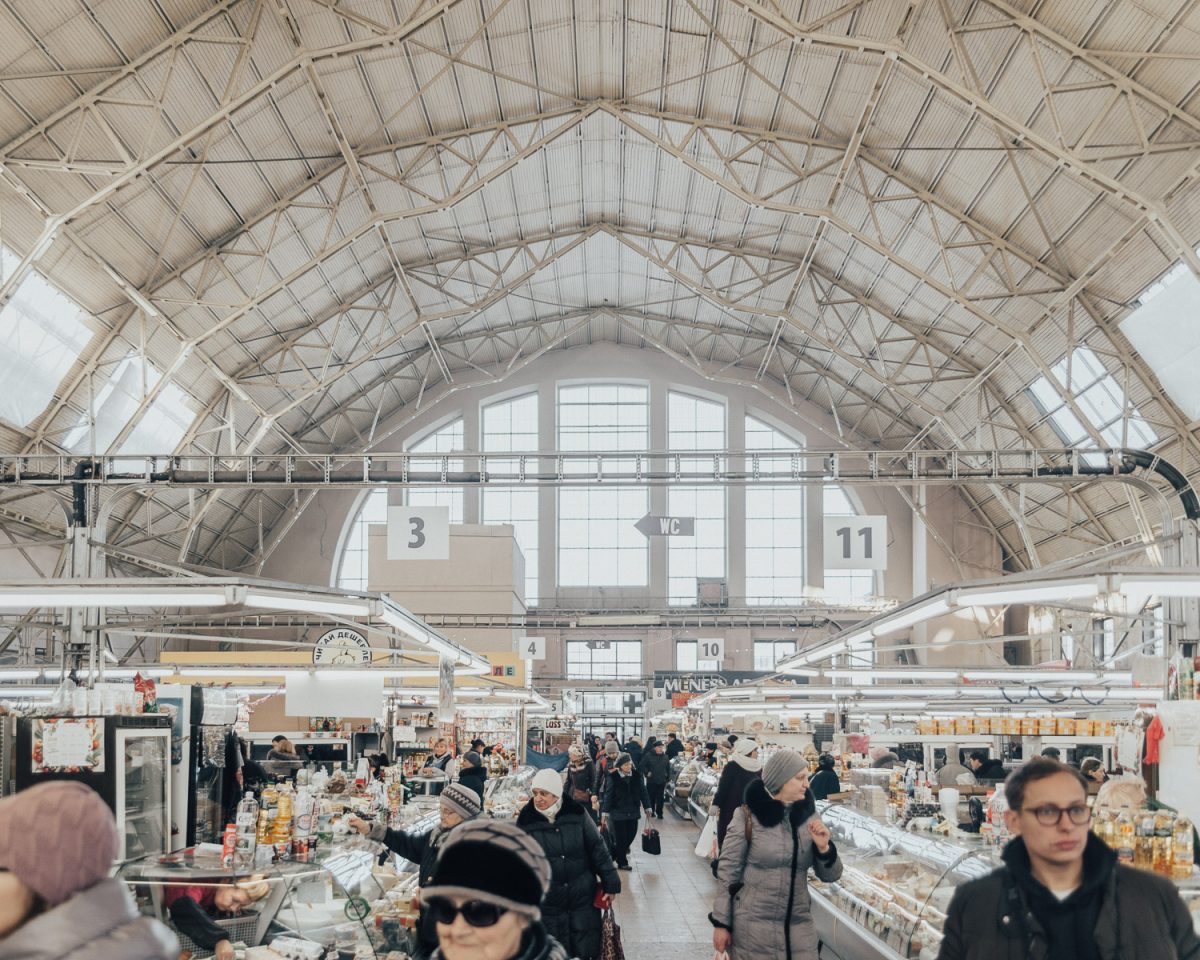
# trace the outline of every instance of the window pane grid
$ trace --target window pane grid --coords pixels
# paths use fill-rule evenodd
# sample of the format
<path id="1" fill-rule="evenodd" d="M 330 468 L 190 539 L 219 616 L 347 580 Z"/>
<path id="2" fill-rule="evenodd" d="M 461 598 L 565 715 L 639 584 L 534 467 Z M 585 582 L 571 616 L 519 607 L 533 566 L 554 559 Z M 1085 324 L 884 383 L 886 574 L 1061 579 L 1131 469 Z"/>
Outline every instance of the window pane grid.
<path id="1" fill-rule="evenodd" d="M 586 680 L 629 678 L 641 678 L 642 671 L 641 640 L 608 641 L 605 649 L 585 641 L 567 641 L 567 679 Z"/>
<path id="2" fill-rule="evenodd" d="M 373 523 L 387 524 L 387 489 L 380 488 L 372 491 L 366 498 L 347 536 L 337 583 L 340 588 L 357 591 L 369 590 L 368 548 L 369 544 L 369 525 Z"/>
<path id="3" fill-rule="evenodd" d="M 417 506 L 444 506 L 449 508 L 449 523 L 461 525 L 464 521 L 464 493 L 462 487 L 448 488 L 413 488 L 407 491 L 407 503 Z M 461 418 L 443 426 L 408 447 L 410 453 L 444 454 L 464 450 L 464 423 Z M 410 462 L 410 470 L 423 472 L 440 471 L 442 464 L 440 457 L 414 458 Z M 460 458 L 450 458 L 447 465 L 449 471 L 460 471 L 464 469 L 464 461 Z"/>
<path id="4" fill-rule="evenodd" d="M 695 605 L 697 601 L 697 578 L 721 578 L 726 576 L 726 494 L 724 489 L 703 487 L 673 487 L 668 490 L 668 516 L 694 518 L 694 537 L 668 537 L 668 603 L 675 605 Z M 725 409 L 723 404 L 672 391 L 667 396 L 668 449 L 672 452 L 723 450 L 726 446 Z M 713 470 L 713 457 L 680 458 L 683 470 Z"/>
<path id="5" fill-rule="evenodd" d="M 875 594 L 875 573 L 869 569 L 826 569 L 824 571 L 824 595 L 827 600 L 840 603 L 855 603 L 864 601 Z M 823 489 L 823 511 L 826 522 L 837 519 L 855 517 L 857 512 L 844 490 L 836 485 L 826 485 Z"/>
<path id="6" fill-rule="evenodd" d="M 804 487 L 797 485 L 754 488 L 749 486 L 745 491 L 746 514 L 745 532 L 746 552 L 746 600 L 749 605 L 785 605 L 803 603 L 805 586 L 805 563 L 804 554 L 805 528 Z M 745 419 L 746 451 L 799 450 L 801 445 L 778 430 L 748 415 Z"/>
<path id="7" fill-rule="evenodd" d="M 536 489 L 484 488 L 481 502 L 483 524 L 511 524 L 518 544 L 525 558 L 525 598 L 527 606 L 536 605 L 538 594 L 538 519 L 539 495 Z M 538 398 L 535 393 L 486 406 L 482 410 L 483 451 L 489 452 L 532 452 L 538 449 Z M 489 457 L 489 468 L 500 471 L 516 471 L 519 461 Z"/>

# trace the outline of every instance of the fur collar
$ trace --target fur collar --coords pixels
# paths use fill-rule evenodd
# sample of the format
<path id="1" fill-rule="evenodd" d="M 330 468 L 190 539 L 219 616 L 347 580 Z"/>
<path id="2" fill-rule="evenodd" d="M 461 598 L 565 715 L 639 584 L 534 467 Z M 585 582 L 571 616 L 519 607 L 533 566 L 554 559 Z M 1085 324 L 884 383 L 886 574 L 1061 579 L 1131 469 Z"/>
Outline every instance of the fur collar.
<path id="1" fill-rule="evenodd" d="M 784 820 L 785 804 L 771 797 L 760 779 L 756 779 L 750 783 L 745 792 L 744 799 L 754 817 L 765 827 L 770 828 L 778 825 Z M 803 799 L 790 805 L 789 818 L 793 829 L 801 825 L 816 813 L 815 800 L 809 790 Z"/>
<path id="2" fill-rule="evenodd" d="M 550 823 L 549 819 L 537 809 L 531 799 L 521 810 L 517 819 L 518 826 L 525 828 L 531 825 L 539 824 L 544 825 Z M 569 815 L 581 815 L 585 813 L 582 806 L 566 793 L 564 793 L 559 811 L 556 817 L 556 822 Z"/>

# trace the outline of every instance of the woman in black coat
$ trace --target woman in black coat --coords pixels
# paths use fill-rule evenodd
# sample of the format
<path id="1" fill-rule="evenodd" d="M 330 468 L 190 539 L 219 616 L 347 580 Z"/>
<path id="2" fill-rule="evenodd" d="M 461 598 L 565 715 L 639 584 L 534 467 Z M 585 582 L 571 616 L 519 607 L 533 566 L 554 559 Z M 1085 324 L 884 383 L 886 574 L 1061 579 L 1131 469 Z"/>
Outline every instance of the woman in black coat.
<path id="1" fill-rule="evenodd" d="M 614 771 L 606 778 L 601 803 L 602 826 L 606 824 L 611 831 L 614 843 L 614 856 L 620 869 L 632 869 L 628 861 L 630 848 L 636 835 L 641 812 L 645 810 L 648 820 L 652 813 L 649 797 L 641 774 L 634 769 L 630 756 L 626 752 L 617 756 Z"/>
<path id="2" fill-rule="evenodd" d="M 831 794 L 841 792 L 840 781 L 835 771 L 835 759 L 831 754 L 823 753 L 819 756 L 817 772 L 810 778 L 809 791 L 814 800 L 824 800 Z"/>
<path id="3" fill-rule="evenodd" d="M 751 782 L 761 778 L 761 763 L 758 757 L 757 743 L 751 739 L 741 738 L 734 744 L 729 761 L 722 771 L 712 802 L 712 808 L 716 809 L 718 814 L 717 831 L 718 848 L 723 846 L 726 833 L 734 813 L 744 802 L 745 791 Z"/>
<path id="4" fill-rule="evenodd" d="M 551 866 L 551 880 L 549 890 L 541 905 L 542 921 L 550 935 L 566 949 L 568 956 L 582 960 L 595 960 L 601 953 L 601 914 L 594 904 L 597 879 L 608 896 L 621 892 L 620 879 L 606 845 L 588 811 L 569 796 L 564 795 L 561 777 L 553 771 L 543 770 L 533 779 L 531 800 L 521 810 L 516 823 L 542 847 Z"/>

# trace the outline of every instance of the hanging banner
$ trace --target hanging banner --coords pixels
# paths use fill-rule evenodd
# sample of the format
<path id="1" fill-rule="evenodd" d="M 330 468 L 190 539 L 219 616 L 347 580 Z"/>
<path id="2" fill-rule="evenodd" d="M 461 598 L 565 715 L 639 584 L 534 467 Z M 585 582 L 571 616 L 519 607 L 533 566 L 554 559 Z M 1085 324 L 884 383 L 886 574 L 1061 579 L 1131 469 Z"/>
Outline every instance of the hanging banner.
<path id="1" fill-rule="evenodd" d="M 707 672 L 655 671 L 653 682 L 655 699 L 669 699 L 679 693 L 701 694 L 713 688 L 750 683 L 766 677 L 775 676 L 771 671 L 711 671 Z M 781 683 L 807 683 L 807 678 L 778 676 L 776 680 Z"/>
<path id="2" fill-rule="evenodd" d="M 452 723 L 455 719 L 454 696 L 454 662 L 442 657 L 439 662 L 439 688 L 438 721 L 442 723 Z"/>

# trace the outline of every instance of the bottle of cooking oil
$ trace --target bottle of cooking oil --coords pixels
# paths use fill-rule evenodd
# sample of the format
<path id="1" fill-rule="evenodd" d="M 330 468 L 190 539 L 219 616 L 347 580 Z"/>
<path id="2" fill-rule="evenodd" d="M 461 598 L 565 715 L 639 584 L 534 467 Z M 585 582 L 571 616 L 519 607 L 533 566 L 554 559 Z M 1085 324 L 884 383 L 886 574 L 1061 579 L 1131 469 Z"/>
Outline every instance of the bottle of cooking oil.
<path id="1" fill-rule="evenodd" d="M 1191 877 L 1193 869 L 1193 830 L 1191 822 L 1187 817 L 1180 815 L 1175 820 L 1172 835 L 1172 863 L 1171 868 L 1172 876 L 1176 879 L 1187 879 Z"/>
<path id="2" fill-rule="evenodd" d="M 1116 847 L 1119 862 L 1132 865 L 1134 861 L 1135 829 L 1133 818 L 1128 810 L 1122 810 L 1117 818 L 1115 828 L 1117 843 Z"/>
<path id="3" fill-rule="evenodd" d="M 1153 847 L 1153 870 L 1157 873 L 1170 876 L 1172 872 L 1172 843 L 1174 823 L 1174 818 L 1172 814 L 1166 811 L 1159 811 L 1155 817 L 1155 833 Z"/>
<path id="4" fill-rule="evenodd" d="M 1093 833 L 1110 848 L 1115 849 L 1117 845 L 1115 824 L 1110 814 L 1106 810 L 1093 819 Z"/>
<path id="5" fill-rule="evenodd" d="M 1136 814 L 1135 824 L 1134 866 L 1140 869 L 1149 870 L 1153 869 L 1153 850 L 1155 831 L 1155 817 L 1152 811 L 1140 811 Z"/>

